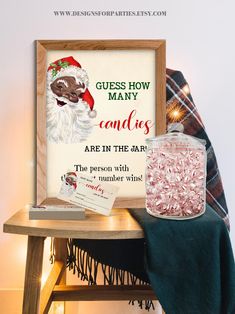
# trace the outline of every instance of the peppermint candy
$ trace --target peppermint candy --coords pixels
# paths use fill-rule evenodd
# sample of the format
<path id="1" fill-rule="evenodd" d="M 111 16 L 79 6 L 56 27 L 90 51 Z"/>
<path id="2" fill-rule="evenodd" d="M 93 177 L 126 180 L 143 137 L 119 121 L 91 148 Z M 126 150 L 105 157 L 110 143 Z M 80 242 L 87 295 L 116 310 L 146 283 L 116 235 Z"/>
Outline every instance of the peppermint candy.
<path id="1" fill-rule="evenodd" d="M 185 145 L 174 140 L 169 140 L 163 141 L 151 148 L 147 150 L 146 169 L 146 208 L 150 215 L 168 218 L 183 219 L 191 218 L 202 214 L 205 210 L 205 162 L 206 154 L 204 146 L 197 145 L 194 147 L 189 145 Z"/>

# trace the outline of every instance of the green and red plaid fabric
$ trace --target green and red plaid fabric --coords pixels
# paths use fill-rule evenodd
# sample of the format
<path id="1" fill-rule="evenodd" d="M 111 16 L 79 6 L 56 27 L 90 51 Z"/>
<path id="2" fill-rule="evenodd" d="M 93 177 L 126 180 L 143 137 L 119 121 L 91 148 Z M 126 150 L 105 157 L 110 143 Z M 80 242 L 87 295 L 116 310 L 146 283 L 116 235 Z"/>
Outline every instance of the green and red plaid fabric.
<path id="1" fill-rule="evenodd" d="M 214 150 L 209 139 L 204 126 L 193 100 L 187 83 L 182 73 L 178 71 L 167 69 L 166 74 L 166 97 L 167 101 L 166 105 L 167 117 L 167 123 L 172 122 L 172 110 L 177 109 L 180 113 L 176 120 L 184 125 L 184 133 L 206 140 L 207 158 L 207 174 L 206 197 L 207 202 L 217 213 L 222 218 L 229 229 L 229 221 L 228 210 L 220 174 Z"/>

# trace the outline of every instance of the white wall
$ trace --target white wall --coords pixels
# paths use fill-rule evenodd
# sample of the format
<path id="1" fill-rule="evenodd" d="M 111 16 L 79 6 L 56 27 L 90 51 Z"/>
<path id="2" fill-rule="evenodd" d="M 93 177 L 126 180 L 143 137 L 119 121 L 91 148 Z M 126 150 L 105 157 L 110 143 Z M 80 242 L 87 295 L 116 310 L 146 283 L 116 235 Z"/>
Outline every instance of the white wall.
<path id="1" fill-rule="evenodd" d="M 1 192 L 0 205 L 0 218 L 1 224 L 15 211 L 33 199 L 34 170 L 33 165 L 34 147 L 35 79 L 35 58 L 34 39 L 144 39 L 165 38 L 167 42 L 167 67 L 182 70 L 189 83 L 194 99 L 215 149 L 225 188 L 231 219 L 231 235 L 234 248 L 235 246 L 235 195 L 233 186 L 235 146 L 234 141 L 234 120 L 235 112 L 233 92 L 234 91 L 235 47 L 233 29 L 235 4 L 233 0 L 217 0 L 199 1 L 178 0 L 112 1 L 94 1 L 87 0 L 83 2 L 55 0 L 51 1 L 10 0 L 1 5 L 0 31 L 0 62 L 1 90 L 0 123 L 1 129 L 0 136 L 1 158 L 0 169 L 2 177 L 0 185 Z M 25 236 L 16 236 L 1 233 L 0 242 L 1 257 L 0 264 L 0 289 L 21 289 L 23 285 L 26 240 Z M 108 17 L 104 18 L 96 17 L 54 17 L 52 10 L 63 9 L 79 10 L 84 9 L 143 10 L 167 10 L 167 17 Z"/>

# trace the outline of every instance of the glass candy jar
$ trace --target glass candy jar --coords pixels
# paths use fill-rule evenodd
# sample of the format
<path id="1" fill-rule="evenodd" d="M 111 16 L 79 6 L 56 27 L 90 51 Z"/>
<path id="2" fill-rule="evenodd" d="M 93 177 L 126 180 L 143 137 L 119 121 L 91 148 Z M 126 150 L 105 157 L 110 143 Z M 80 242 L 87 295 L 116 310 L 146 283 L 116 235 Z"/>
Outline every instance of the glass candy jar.
<path id="1" fill-rule="evenodd" d="M 147 139 L 146 174 L 146 208 L 148 213 L 154 216 L 171 219 L 187 219 L 199 216 L 205 212 L 206 169 L 206 162 L 207 158 L 205 146 L 206 142 L 191 136 L 183 134 L 183 125 L 179 123 L 173 123 L 168 125 L 168 133 L 154 138 Z"/>

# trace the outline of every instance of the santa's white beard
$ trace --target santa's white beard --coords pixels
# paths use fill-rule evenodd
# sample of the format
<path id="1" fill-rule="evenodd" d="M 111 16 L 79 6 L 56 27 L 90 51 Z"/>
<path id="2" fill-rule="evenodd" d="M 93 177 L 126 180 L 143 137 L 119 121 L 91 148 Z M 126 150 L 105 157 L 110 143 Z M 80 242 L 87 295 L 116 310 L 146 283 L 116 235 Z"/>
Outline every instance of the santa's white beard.
<path id="1" fill-rule="evenodd" d="M 76 143 L 80 142 L 85 141 L 91 132 L 93 127 L 93 123 L 92 118 L 87 114 L 90 112 L 90 108 L 88 104 L 80 99 L 78 103 L 72 103 L 67 99 L 63 97 L 57 97 L 51 90 L 50 85 L 47 88 L 47 137 L 50 142 L 57 143 Z M 61 107 L 57 105 L 56 98 L 67 103 Z"/>
<path id="2" fill-rule="evenodd" d="M 75 190 L 75 188 L 69 184 L 65 182 L 63 182 L 60 190 L 60 194 L 68 197 L 72 195 Z"/>

